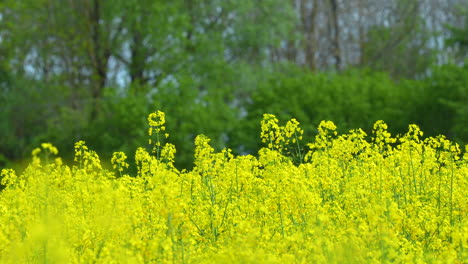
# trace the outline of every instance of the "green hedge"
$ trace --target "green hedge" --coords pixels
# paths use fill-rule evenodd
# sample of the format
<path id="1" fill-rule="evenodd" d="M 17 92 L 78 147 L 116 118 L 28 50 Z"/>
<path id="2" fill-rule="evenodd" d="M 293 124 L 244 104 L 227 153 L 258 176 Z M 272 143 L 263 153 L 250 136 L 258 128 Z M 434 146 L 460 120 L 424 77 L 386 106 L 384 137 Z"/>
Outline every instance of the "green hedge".
<path id="1" fill-rule="evenodd" d="M 389 125 L 389 131 L 393 133 L 405 133 L 409 123 L 419 124 L 426 135 L 444 134 L 462 144 L 468 144 L 468 66 L 447 65 L 433 68 L 430 77 L 419 80 L 393 80 L 386 74 L 364 69 L 355 69 L 340 73 L 315 73 L 295 67 L 288 67 L 253 81 L 254 73 L 248 77 L 257 87 L 232 104 L 236 88 L 225 86 L 221 79 L 204 91 L 199 90 L 190 78 L 180 78 L 178 88 L 169 83 L 152 90 L 148 87 L 139 90 L 153 91 L 153 94 L 135 94 L 132 87 L 121 93 L 115 93 L 116 89 L 108 89 L 100 104 L 100 112 L 96 119 L 90 120 L 86 101 L 80 101 L 78 107 L 70 103 L 71 94 L 62 86 L 46 86 L 37 81 L 10 78 L 2 83 L 0 122 L 0 155 L 4 163 L 29 158 L 30 151 L 42 142 L 49 141 L 58 147 L 63 157 L 72 159 L 73 141 L 84 140 L 99 153 L 104 154 L 103 160 L 109 158 L 114 151 L 134 152 L 136 147 L 147 142 L 147 128 L 145 116 L 158 109 L 167 113 L 167 129 L 171 135 L 168 140 L 176 145 L 177 155 L 176 165 L 181 168 L 192 167 L 194 136 L 202 133 L 210 137 L 215 148 L 231 147 L 238 153 L 251 153 L 260 147 L 259 124 L 263 113 L 274 114 L 283 122 L 295 116 L 305 131 L 305 137 L 313 138 L 320 120 L 333 120 L 341 133 L 358 127 L 370 132 L 374 122 L 381 119 Z"/>
<path id="2" fill-rule="evenodd" d="M 306 132 L 306 136 L 310 137 L 314 135 L 317 126 L 321 120 L 332 120 L 341 132 L 346 132 L 351 129 L 360 128 L 369 133 L 376 120 L 384 120 L 389 126 L 389 131 L 396 133 L 406 133 L 409 124 L 418 124 L 427 135 L 433 135 L 444 134 L 462 144 L 468 143 L 468 125 L 467 118 L 468 66 L 460 67 L 452 65 L 447 65 L 438 68 L 434 68 L 431 76 L 421 80 L 404 80 L 394 81 L 385 73 L 374 72 L 370 70 L 352 70 L 338 74 L 334 73 L 313 73 L 299 69 L 290 69 L 276 74 L 263 84 L 253 93 L 251 102 L 246 108 L 248 113 L 247 117 L 240 122 L 236 134 L 232 135 L 232 145 L 239 146 L 238 152 L 248 152 L 259 147 L 259 140 L 254 141 L 248 136 L 254 133 L 259 134 L 258 124 L 262 117 L 262 113 L 273 113 L 281 120 L 285 121 L 293 117 L 297 118 Z"/>

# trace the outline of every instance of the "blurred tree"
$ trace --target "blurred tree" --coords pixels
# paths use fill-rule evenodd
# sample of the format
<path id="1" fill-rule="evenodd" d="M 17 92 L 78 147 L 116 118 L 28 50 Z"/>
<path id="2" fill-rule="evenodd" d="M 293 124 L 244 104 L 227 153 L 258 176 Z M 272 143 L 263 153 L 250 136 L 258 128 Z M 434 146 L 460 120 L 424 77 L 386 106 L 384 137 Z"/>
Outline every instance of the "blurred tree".
<path id="1" fill-rule="evenodd" d="M 367 66 L 377 70 L 389 72 L 395 78 L 407 77 L 411 78 L 420 77 L 425 74 L 429 67 L 435 60 L 437 52 L 434 48 L 429 48 L 430 33 L 422 25 L 423 21 L 419 14 L 420 5 L 419 1 L 397 1 L 396 5 L 394 10 L 390 11 L 385 25 L 377 25 L 370 28 L 365 39 L 362 39 L 361 48 L 362 48 L 361 65 Z"/>
<path id="2" fill-rule="evenodd" d="M 8 21 L 4 30 L 6 37 L 3 43 L 13 50 L 13 57 L 9 62 L 16 74 L 45 83 L 60 83 L 68 94 L 68 100 L 71 107 L 89 111 L 92 119 L 97 115 L 98 103 L 107 80 L 109 59 L 112 54 L 112 44 L 116 38 L 109 29 L 109 25 L 112 21 L 107 7 L 103 6 L 100 0 L 78 1 L 10 1 L 6 0 L 2 12 L 4 21 Z M 82 103 L 82 99 L 88 99 L 92 102 L 90 108 L 86 109 Z"/>
<path id="3" fill-rule="evenodd" d="M 0 150 L 9 158 L 18 158 L 25 155 L 37 142 L 50 141 L 71 152 L 74 140 L 86 139 L 96 146 L 97 151 L 110 154 L 118 149 L 129 150 L 145 143 L 146 114 L 160 108 L 166 112 L 172 141 L 180 154 L 176 161 L 179 167 L 190 167 L 194 135 L 201 133 L 208 135 L 217 149 L 234 143 L 246 117 L 250 126 L 259 126 L 250 122 L 255 114 L 268 111 L 270 105 L 293 108 L 300 117 L 313 115 L 338 120 L 344 127 L 365 125 L 345 110 L 356 106 L 356 113 L 363 113 L 371 106 L 387 108 L 394 105 L 387 88 L 377 88 L 372 96 L 368 84 L 379 86 L 373 81 L 380 80 L 387 87 L 393 87 L 386 78 L 371 73 L 369 79 L 363 77 L 365 71 L 355 74 L 369 83 L 359 83 L 347 70 L 354 65 L 390 72 L 395 77 L 414 77 L 426 72 L 430 63 L 443 61 L 444 49 L 437 44 L 449 35 L 449 30 L 439 26 L 448 22 L 459 29 L 458 16 L 451 5 L 462 0 L 375 1 L 365 0 L 290 0 L 177 0 L 173 1 L 155 0 L 71 0 L 67 1 L 53 0 L 2 0 L 0 4 L 0 72 L 1 105 L 0 118 L 7 121 L 0 125 L 2 136 Z M 342 80 L 332 74 L 319 74 L 316 80 L 292 65 L 315 71 L 343 71 L 347 76 Z M 302 102 L 323 106 L 301 114 L 300 108 L 308 106 Z M 285 99 L 285 94 L 293 97 L 294 107 Z M 365 101 L 376 98 L 388 105 Z M 412 95 L 416 88 L 408 88 L 406 96 Z M 301 80 L 287 79 L 288 73 Z M 296 94 L 295 90 L 302 91 L 303 95 Z M 313 126 L 318 120 L 310 119 Z"/>
<path id="4" fill-rule="evenodd" d="M 135 119 L 134 115 L 151 112 L 158 108 L 168 112 L 168 119 L 174 120 L 173 132 L 175 142 L 181 153 L 190 153 L 194 136 L 199 133 L 204 133 L 212 137 L 216 147 L 220 148 L 227 142 L 226 133 L 238 115 L 239 107 L 261 78 L 261 73 L 272 69 L 269 53 L 288 37 L 289 28 L 294 25 L 294 12 L 280 0 L 204 1 L 181 0 L 175 1 L 126 1 L 78 0 L 20 1 L 4 0 L 0 7 L 2 26 L 1 48 L 8 50 L 8 56 L 5 60 L 13 77 L 19 80 L 8 95 L 7 110 L 1 114 L 9 120 L 8 131 L 30 131 L 25 120 L 33 120 L 44 127 L 33 132 L 13 133 L 13 142 L 23 140 L 28 141 L 18 149 L 27 148 L 39 140 L 59 141 L 65 140 L 74 141 L 84 138 L 94 142 L 105 152 L 136 145 L 136 140 L 126 140 L 145 136 L 132 130 L 144 129 L 144 116 Z M 190 158 L 185 155 L 180 163 L 189 164 Z M 32 99 L 38 104 L 26 104 Z M 121 129 L 105 129 L 114 126 Z"/>
<path id="5" fill-rule="evenodd" d="M 460 7 L 460 14 L 463 18 L 464 22 L 460 26 L 452 25 L 447 25 L 447 29 L 448 29 L 450 33 L 450 37 L 446 39 L 446 45 L 450 47 L 456 47 L 459 58 L 457 58 L 457 61 L 462 61 L 467 58 L 468 52 L 468 3 L 465 8 Z"/>
<path id="6" fill-rule="evenodd" d="M 309 0 L 290 0 L 298 17 L 297 27 L 289 33 L 298 37 L 283 42 L 282 46 L 271 53 L 275 61 L 282 61 L 287 60 L 310 69 L 321 71 L 333 69 L 346 69 L 353 66 L 369 67 L 391 72 L 393 77 L 418 77 L 427 71 L 431 63 L 446 64 L 452 56 L 452 50 L 444 48 L 443 41 L 450 35 L 444 24 L 458 24 L 460 19 L 459 8 L 466 1 L 460 0 L 416 0 L 412 1 L 392 0 L 329 0 L 325 1 Z"/>

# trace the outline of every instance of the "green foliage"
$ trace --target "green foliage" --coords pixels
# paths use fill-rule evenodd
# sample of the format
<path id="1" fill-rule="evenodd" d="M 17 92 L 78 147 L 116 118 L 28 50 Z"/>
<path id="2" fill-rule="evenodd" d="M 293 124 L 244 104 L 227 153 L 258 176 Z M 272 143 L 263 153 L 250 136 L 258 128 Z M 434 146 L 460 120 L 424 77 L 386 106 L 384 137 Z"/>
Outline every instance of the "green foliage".
<path id="1" fill-rule="evenodd" d="M 410 25 L 405 25 L 398 27 L 390 27 L 376 26 L 371 29 L 367 35 L 367 39 L 363 44 L 363 52 L 362 63 L 368 67 L 372 67 L 374 70 L 388 72 L 395 78 L 410 78 L 419 77 L 425 74 L 427 69 L 435 62 L 437 53 L 435 49 L 430 48 L 429 41 L 430 34 L 417 26 L 420 24 Z"/>
<path id="2" fill-rule="evenodd" d="M 264 112 L 276 114 L 281 120 L 287 120 L 295 116 L 304 126 L 305 138 L 312 138 L 317 124 L 322 120 L 334 120 L 341 133 L 361 126 L 368 133 L 376 120 L 387 120 L 391 133 L 402 133 L 410 122 L 419 124 L 428 135 L 444 134 L 462 143 L 467 143 L 467 95 L 468 71 L 467 66 L 446 65 L 433 70 L 432 76 L 420 81 L 401 80 L 397 83 L 391 80 L 387 74 L 373 72 L 369 70 L 351 70 L 341 74 L 321 73 L 317 74 L 293 67 L 270 73 L 259 73 L 257 81 L 246 73 L 245 79 L 237 75 L 234 68 L 221 68 L 210 76 L 211 82 L 193 80 L 190 74 L 177 74 L 177 80 L 163 82 L 153 94 L 117 92 L 110 87 L 100 102 L 101 110 L 96 119 L 90 122 L 87 117 L 87 101 L 81 101 L 84 107 L 75 109 L 70 106 L 64 92 L 51 97 L 60 87 L 41 86 L 36 81 L 16 80 L 2 93 L 2 119 L 7 121 L 1 123 L 1 152 L 8 159 L 20 159 L 28 156 L 33 146 L 42 141 L 52 141 L 64 151 L 64 158 L 71 159 L 72 142 L 83 139 L 101 153 L 109 155 L 115 151 L 134 153 L 137 147 L 147 143 L 145 118 L 134 118 L 144 116 L 156 109 L 162 109 L 168 113 L 168 131 L 171 135 L 167 141 L 176 145 L 177 152 L 176 167 L 189 168 L 193 163 L 193 143 L 196 134 L 204 134 L 213 139 L 212 144 L 217 149 L 229 146 L 241 153 L 250 153 L 260 145 L 258 125 Z M 244 90 L 249 96 L 242 98 L 233 94 L 242 92 L 234 87 L 240 84 L 259 86 L 255 91 Z M 231 78 L 216 78 L 221 72 L 230 73 L 223 76 Z M 136 88 L 130 90 L 146 90 L 149 88 Z"/>
<path id="3" fill-rule="evenodd" d="M 286 120 L 295 117 L 304 124 L 305 138 L 310 138 L 314 136 L 315 127 L 323 120 L 333 120 L 341 133 L 360 127 L 369 134 L 373 123 L 379 120 L 385 120 L 389 125 L 389 131 L 396 134 L 405 132 L 408 124 L 418 124 L 431 136 L 445 134 L 450 138 L 464 144 L 468 143 L 467 116 L 468 89 L 466 85 L 468 81 L 467 66 L 461 67 L 453 65 L 447 65 L 442 67 L 435 68 L 431 76 L 420 81 L 408 80 L 392 81 L 387 74 L 366 70 L 351 70 L 340 74 L 324 73 L 313 73 L 292 67 L 288 70 L 273 75 L 252 94 L 252 101 L 247 107 L 248 116 L 242 120 L 232 136 L 232 146 L 236 146 L 239 152 L 250 152 L 259 147 L 260 142 L 251 138 L 251 134 L 259 135 L 259 131 L 256 125 L 260 122 L 263 112 L 275 114 L 281 119 Z"/>
<path id="4" fill-rule="evenodd" d="M 141 131 L 147 128 L 134 116 L 144 116 L 158 107 L 172 114 L 167 119 L 190 121 L 172 122 L 176 137 L 172 139 L 180 152 L 185 153 L 175 164 L 186 167 L 191 166 L 194 134 L 203 133 L 211 137 L 216 148 L 223 147 L 241 102 L 256 83 L 252 78 L 260 78 L 253 67 L 268 60 L 267 50 L 279 46 L 282 38 L 288 38 L 288 32 L 294 25 L 294 13 L 290 6 L 279 0 L 268 0 L 259 5 L 254 0 L 232 1 L 209 0 L 204 2 L 190 1 L 91 1 L 77 7 L 74 1 L 7 1 L 0 6 L 2 23 L 0 48 L 9 52 L 1 55 L 18 81 L 10 91 L 1 93 L 5 108 L 1 115 L 7 121 L 0 126 L 3 137 L 0 145 L 5 155 L 17 159 L 28 155 L 32 145 L 40 141 L 51 141 L 61 149 L 71 152 L 72 148 L 69 142 L 85 139 L 95 148 L 106 154 L 118 149 L 129 150 L 146 139 Z M 29 82 L 21 86 L 20 82 Z"/>
<path id="5" fill-rule="evenodd" d="M 82 139 L 84 140 L 95 149 L 102 150 L 104 155 L 103 158 L 109 160 L 114 151 L 124 151 L 127 153 L 134 153 L 137 147 L 147 143 L 146 131 L 147 129 L 145 116 L 151 111 L 146 97 L 130 96 L 124 96 L 113 94 L 108 94 L 103 99 L 101 105 L 101 110 L 95 120 L 89 123 L 83 133 Z"/>
<path id="6" fill-rule="evenodd" d="M 397 85 L 385 74 L 364 70 L 349 71 L 342 74 L 322 73 L 315 74 L 299 69 L 293 69 L 284 72 L 275 74 L 256 91 L 252 94 L 252 102 L 247 108 L 248 116 L 239 131 L 237 144 L 250 144 L 245 148 L 250 149 L 258 148 L 258 143 L 248 139 L 252 133 L 259 135 L 259 131 L 255 126 L 260 122 L 262 112 L 272 113 L 285 121 L 295 116 L 302 124 L 309 124 L 304 127 L 306 133 L 305 137 L 312 137 L 312 133 L 307 135 L 307 131 L 314 131 L 319 122 L 323 120 L 333 120 L 338 127 L 339 131 L 346 132 L 351 129 L 361 127 L 369 132 L 373 123 L 378 120 L 388 120 L 390 127 L 392 131 L 402 131 L 406 128 L 405 107 L 400 103 L 407 101 L 407 93 L 397 89 Z"/>
<path id="7" fill-rule="evenodd" d="M 0 99 L 1 109 L 1 117 L 2 121 L 0 124 L 0 151 L 7 157 L 11 159 L 17 159 L 25 156 L 32 148 L 35 145 L 44 138 L 44 135 L 55 129 L 60 130 L 59 128 L 50 126 L 50 124 L 45 121 L 56 116 L 57 110 L 60 106 L 61 98 L 64 94 L 51 92 L 54 88 L 43 85 L 33 80 L 21 79 L 16 79 L 5 86 Z"/>
<path id="8" fill-rule="evenodd" d="M 193 152 L 195 135 L 203 133 L 213 138 L 212 145 L 219 149 L 225 146 L 226 140 L 222 135 L 231 130 L 230 124 L 233 123 L 235 110 L 222 102 L 222 93 L 216 94 L 211 90 L 202 96 L 193 89 L 194 83 L 190 78 L 179 78 L 183 81 L 178 85 L 172 82 L 161 85 L 155 93 L 149 96 L 140 93 L 124 94 L 117 94 L 109 92 L 102 100 L 100 112 L 96 119 L 87 125 L 82 137 L 88 144 L 102 153 L 110 155 L 115 151 L 123 151 L 127 153 L 134 153 L 138 146 L 147 146 L 149 151 L 147 127 L 145 116 L 156 109 L 162 109 L 170 114 L 166 117 L 168 121 L 167 131 L 170 135 L 167 141 L 174 144 L 178 153 L 176 163 L 177 167 L 190 168 L 193 163 Z M 102 156 L 106 159 L 110 159 L 110 156 Z M 128 158 L 133 159 L 132 155 Z"/>
<path id="9" fill-rule="evenodd" d="M 421 82 L 417 104 L 414 109 L 413 118 L 430 135 L 444 134 L 462 143 L 468 143 L 468 85 L 468 65 L 460 67 L 455 65 L 445 65 L 443 66 L 434 68 L 432 75 Z"/>
<path id="10" fill-rule="evenodd" d="M 73 142 L 85 140 L 108 160 L 115 150 L 133 154 L 136 148 L 147 142 L 145 116 L 156 109 L 161 109 L 168 113 L 168 141 L 176 145 L 177 152 L 176 167 L 187 168 L 192 166 L 195 134 L 206 134 L 215 148 L 232 147 L 242 154 L 258 148 L 260 143 L 258 125 L 264 112 L 275 114 L 283 121 L 295 117 L 305 125 L 305 137 L 312 138 L 317 124 L 323 119 L 334 120 L 341 133 L 360 126 L 369 132 L 372 124 L 379 119 L 387 120 L 392 132 L 405 132 L 407 123 L 419 123 L 429 135 L 442 133 L 461 142 L 467 142 L 467 68 L 452 65 L 434 69 L 428 78 L 421 80 L 404 80 L 405 76 L 424 78 L 436 54 L 427 45 L 430 34 L 421 28 L 422 21 L 411 13 L 396 14 L 391 18 L 400 22 L 386 26 L 370 23 L 361 44 L 362 59 L 371 69 L 347 70 L 340 73 L 311 72 L 293 65 L 291 61 L 301 56 L 300 52 L 290 58 L 286 55 L 299 39 L 297 10 L 291 1 L 273 0 L 237 0 L 177 1 L 151 0 L 81 1 L 65 1 L 5 0 L 0 3 L 0 123 L 0 156 L 7 160 L 22 160 L 30 155 L 30 151 L 41 142 L 52 142 L 60 149 L 66 161 L 72 159 Z M 465 29 L 451 27 L 453 37 L 447 44 L 464 45 Z M 398 1 L 398 11 L 417 6 L 413 2 Z M 388 76 L 397 77 L 396 83 Z"/>
<path id="11" fill-rule="evenodd" d="M 464 8 L 460 8 L 460 13 L 463 15 L 464 19 L 464 23 L 463 25 L 459 27 L 451 25 L 447 25 L 447 29 L 449 30 L 451 36 L 447 39 L 446 38 L 445 44 L 450 47 L 457 47 L 458 49 L 458 55 L 462 58 L 467 58 L 466 56 L 468 53 L 468 5 Z"/>

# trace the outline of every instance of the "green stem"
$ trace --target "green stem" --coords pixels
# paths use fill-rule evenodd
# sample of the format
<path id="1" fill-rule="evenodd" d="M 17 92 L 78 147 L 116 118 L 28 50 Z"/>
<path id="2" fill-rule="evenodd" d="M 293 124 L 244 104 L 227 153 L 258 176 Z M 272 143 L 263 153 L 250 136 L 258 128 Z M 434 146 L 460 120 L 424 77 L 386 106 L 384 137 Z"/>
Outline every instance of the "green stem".
<path id="1" fill-rule="evenodd" d="M 284 226 L 283 215 L 282 210 L 281 203 L 282 202 L 278 201 L 278 208 L 280 219 L 281 234 L 284 239 Z"/>

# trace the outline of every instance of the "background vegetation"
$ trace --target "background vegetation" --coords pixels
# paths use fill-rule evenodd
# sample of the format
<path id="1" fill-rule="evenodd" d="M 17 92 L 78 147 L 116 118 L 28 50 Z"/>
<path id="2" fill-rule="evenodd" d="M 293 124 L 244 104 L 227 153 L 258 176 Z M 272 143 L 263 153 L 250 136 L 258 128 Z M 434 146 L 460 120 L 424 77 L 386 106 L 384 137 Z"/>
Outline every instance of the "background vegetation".
<path id="1" fill-rule="evenodd" d="M 177 149 L 176 167 L 192 167 L 195 135 L 202 133 L 210 137 L 215 148 L 230 147 L 239 153 L 251 153 L 260 143 L 258 128 L 263 112 L 273 113 L 283 120 L 295 117 L 305 125 L 306 136 L 312 138 L 319 120 L 332 119 L 341 131 L 359 127 L 369 131 L 376 120 L 384 119 L 393 133 L 404 133 L 409 123 L 417 123 L 427 135 L 445 134 L 451 139 L 464 144 L 468 143 L 468 67 L 465 62 L 468 48 L 468 7 L 466 1 L 456 0 L 373 1 L 367 0 L 206 0 L 202 1 L 124 0 L 107 1 L 97 0 L 24 0 L 20 1 L 2 0 L 0 6 L 0 166 L 29 157 L 31 150 L 42 142 L 51 142 L 59 148 L 65 158 L 72 158 L 73 142 L 84 140 L 107 160 L 115 150 L 133 154 L 137 146 L 146 143 L 146 115 L 159 108 L 167 113 L 168 129 L 173 132 L 170 139 Z"/>

